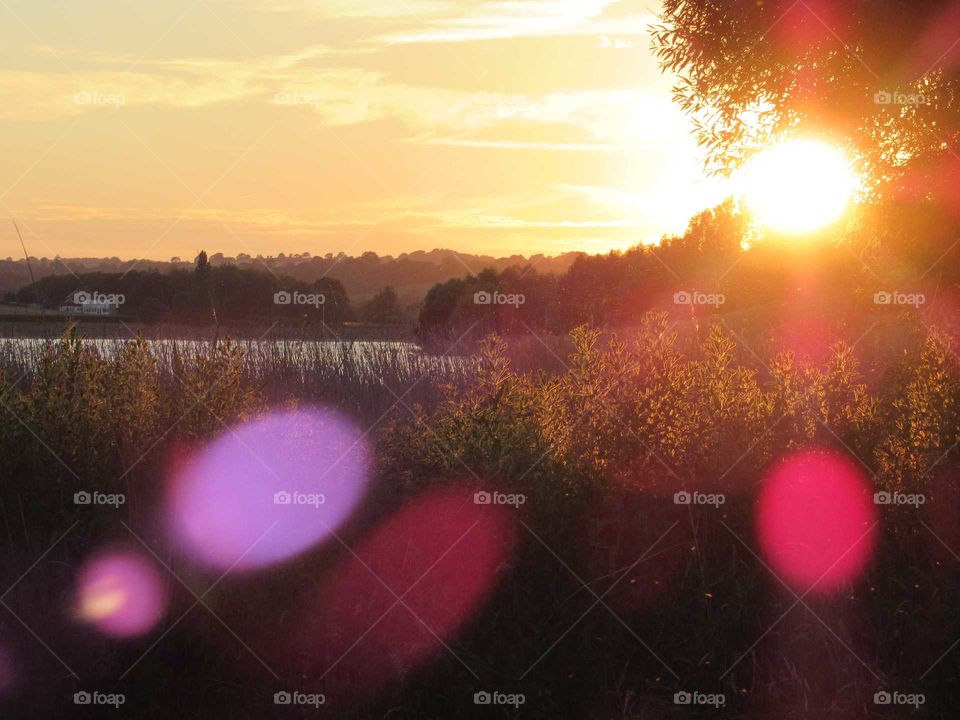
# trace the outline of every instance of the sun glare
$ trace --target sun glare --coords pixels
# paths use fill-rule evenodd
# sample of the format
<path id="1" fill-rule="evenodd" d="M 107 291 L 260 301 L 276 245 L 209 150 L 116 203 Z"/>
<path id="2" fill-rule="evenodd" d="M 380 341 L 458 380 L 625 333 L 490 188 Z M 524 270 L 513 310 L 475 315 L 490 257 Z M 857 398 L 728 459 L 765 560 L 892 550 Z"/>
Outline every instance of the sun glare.
<path id="1" fill-rule="evenodd" d="M 779 232 L 791 235 L 803 235 L 823 228 L 838 220 L 849 206 L 857 184 L 856 176 L 847 157 L 837 148 L 819 141 L 796 139 L 779 144 L 759 154 L 755 160 L 747 166 L 743 176 L 743 194 L 747 205 L 760 224 Z"/>

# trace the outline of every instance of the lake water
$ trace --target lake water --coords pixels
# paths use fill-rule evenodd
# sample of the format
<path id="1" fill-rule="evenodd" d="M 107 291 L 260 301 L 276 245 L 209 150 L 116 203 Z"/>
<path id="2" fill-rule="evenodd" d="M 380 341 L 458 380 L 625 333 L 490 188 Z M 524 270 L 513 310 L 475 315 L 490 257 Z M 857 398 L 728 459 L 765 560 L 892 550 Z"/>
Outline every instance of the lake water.
<path id="1" fill-rule="evenodd" d="M 272 368 L 350 368 L 376 375 L 378 371 L 387 369 L 411 373 L 421 370 L 444 368 L 454 371 L 465 367 L 466 359 L 462 357 L 443 357 L 426 354 L 416 343 L 393 341 L 243 340 L 231 341 L 244 351 L 246 364 L 253 370 L 264 372 Z M 0 368 L 23 371 L 35 366 L 47 346 L 58 341 L 38 338 L 0 338 Z M 152 339 L 147 341 L 159 362 L 166 365 L 171 362 L 176 351 L 185 359 L 209 350 L 212 343 L 206 340 L 166 339 Z M 104 357 L 114 357 L 129 340 L 113 339 L 83 339 L 84 344 L 94 348 Z"/>

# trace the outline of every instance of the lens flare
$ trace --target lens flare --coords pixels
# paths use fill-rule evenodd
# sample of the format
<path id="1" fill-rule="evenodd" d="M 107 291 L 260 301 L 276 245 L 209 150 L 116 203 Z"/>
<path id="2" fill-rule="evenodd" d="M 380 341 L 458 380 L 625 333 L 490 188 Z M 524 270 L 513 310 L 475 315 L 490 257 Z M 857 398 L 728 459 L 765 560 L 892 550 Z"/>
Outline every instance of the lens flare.
<path id="1" fill-rule="evenodd" d="M 156 567 L 146 559 L 132 552 L 115 552 L 96 557 L 85 566 L 80 575 L 78 583 L 76 607 L 78 617 L 107 635 L 118 637 L 132 637 L 144 634 L 154 627 L 166 610 L 166 596 L 162 576 Z"/>
<path id="2" fill-rule="evenodd" d="M 761 548 L 772 569 L 798 592 L 830 593 L 858 576 L 872 556 L 876 538 L 877 514 L 869 485 L 852 461 L 838 454 L 818 451 L 805 451 L 788 458 L 775 468 L 765 480 L 757 508 L 757 532 Z"/>
<path id="3" fill-rule="evenodd" d="M 293 660 L 299 672 L 326 675 L 325 686 L 347 696 L 373 691 L 405 671 L 419 666 L 445 650 L 445 645 L 470 618 L 495 586 L 498 571 L 509 556 L 513 541 L 512 510 L 499 506 L 475 504 L 472 491 L 438 490 L 418 499 L 388 519 L 359 544 L 334 573 L 322 594 L 309 597 L 301 614 L 296 617 L 296 632 L 283 643 L 281 652 Z"/>
<path id="4" fill-rule="evenodd" d="M 302 553 L 328 537 L 349 516 L 364 494 L 368 472 L 368 451 L 361 433 L 350 423 L 334 413 L 321 410 L 299 410 L 274 413 L 228 431 L 183 463 L 173 484 L 168 505 L 170 528 L 192 558 L 213 568 L 247 570 L 269 566 Z"/>

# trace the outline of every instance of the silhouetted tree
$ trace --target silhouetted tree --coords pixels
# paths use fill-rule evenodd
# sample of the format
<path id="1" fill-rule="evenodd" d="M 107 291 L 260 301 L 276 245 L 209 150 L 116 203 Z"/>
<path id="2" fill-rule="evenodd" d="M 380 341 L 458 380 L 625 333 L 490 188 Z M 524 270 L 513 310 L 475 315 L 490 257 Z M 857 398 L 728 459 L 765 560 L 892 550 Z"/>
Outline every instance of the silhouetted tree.
<path id="1" fill-rule="evenodd" d="M 380 291 L 362 307 L 361 316 L 364 322 L 380 324 L 399 324 L 402 320 L 402 312 L 396 292 L 392 287 L 388 286 Z"/>

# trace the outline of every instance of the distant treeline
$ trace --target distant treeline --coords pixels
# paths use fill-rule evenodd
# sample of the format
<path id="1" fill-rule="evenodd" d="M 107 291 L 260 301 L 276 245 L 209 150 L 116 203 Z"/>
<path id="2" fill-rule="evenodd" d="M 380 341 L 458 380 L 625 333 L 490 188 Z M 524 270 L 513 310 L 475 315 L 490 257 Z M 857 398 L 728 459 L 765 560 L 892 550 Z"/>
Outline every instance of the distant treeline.
<path id="1" fill-rule="evenodd" d="M 835 320 L 851 314 L 915 310 L 960 316 L 960 227 L 951 208 L 928 199 L 861 208 L 858 217 L 843 229 L 803 239 L 772 236 L 758 231 L 733 200 L 694 216 L 683 236 L 667 237 L 659 245 L 639 245 L 625 252 L 595 256 L 577 254 L 562 272 L 550 271 L 555 261 L 498 264 L 434 284 L 421 301 L 409 302 L 391 283 L 378 287 L 355 306 L 341 280 L 298 270 L 314 279 L 273 272 L 259 262 L 245 265 L 223 264 L 223 256 L 200 254 L 194 266 L 179 265 L 168 271 L 101 272 L 47 276 L 8 295 L 7 299 L 58 308 L 79 291 L 124 295 L 120 314 L 147 322 L 198 324 L 284 320 L 335 326 L 356 320 L 374 324 L 415 324 L 420 340 L 434 346 L 466 336 L 477 340 L 492 332 L 507 335 L 535 333 L 564 334 L 583 324 L 601 328 L 634 326 L 649 310 L 664 310 L 680 320 L 759 309 L 819 311 Z M 343 262 L 367 266 L 373 278 L 386 263 L 372 252 Z M 313 257 L 307 265 L 327 260 Z"/>
<path id="2" fill-rule="evenodd" d="M 417 332 L 423 341 L 452 341 L 466 334 L 477 339 L 491 332 L 507 335 L 528 332 L 563 334 L 583 324 L 599 327 L 635 326 L 647 311 L 659 309 L 686 319 L 765 308 L 809 311 L 816 307 L 833 319 L 852 312 L 901 310 L 943 308 L 957 310 L 960 257 L 957 222 L 931 202 L 864 208 L 858 218 L 843 230 L 803 239 L 770 236 L 755 230 L 748 216 L 730 200 L 693 218 L 683 236 L 666 238 L 658 245 L 643 245 L 602 256 L 579 255 L 568 270 L 558 275 L 540 273 L 536 267 L 489 270 L 435 285 L 428 293 L 420 313 Z"/>
<path id="3" fill-rule="evenodd" d="M 308 283 L 321 278 L 337 279 L 355 303 L 364 303 L 385 287 L 393 287 L 406 311 L 415 313 L 426 292 L 433 284 L 489 267 L 499 271 L 512 266 L 535 265 L 541 272 L 561 273 L 569 267 L 578 253 L 567 253 L 553 258 L 541 255 L 498 257 L 437 249 L 391 256 L 368 252 L 353 257 L 344 253 L 315 256 L 308 253 L 271 256 L 255 256 L 240 254 L 234 257 L 212 252 L 208 260 L 212 267 L 232 266 L 260 271 Z M 24 259 L 0 259 L 0 294 L 12 293 L 31 283 L 31 269 L 34 278 L 56 275 L 84 275 L 88 273 L 126 273 L 134 271 L 154 271 L 160 273 L 193 270 L 193 260 L 176 257 L 168 261 L 142 260 L 122 260 L 118 258 L 31 258 L 29 267 Z"/>
<path id="4" fill-rule="evenodd" d="M 189 325 L 289 321 L 335 327 L 347 322 L 359 320 L 374 323 L 397 324 L 403 321 L 397 295 L 391 287 L 384 288 L 359 308 L 354 308 L 341 282 L 331 278 L 321 278 L 308 282 L 281 275 L 274 275 L 260 268 L 229 265 L 213 266 L 201 251 L 192 270 L 176 269 L 166 272 L 133 270 L 126 274 L 97 272 L 78 275 L 57 275 L 44 277 L 12 294 L 12 299 L 20 303 L 38 303 L 54 311 L 66 306 L 81 309 L 85 300 L 94 302 L 102 298 L 117 302 L 116 314 L 146 323 L 168 322 Z"/>

